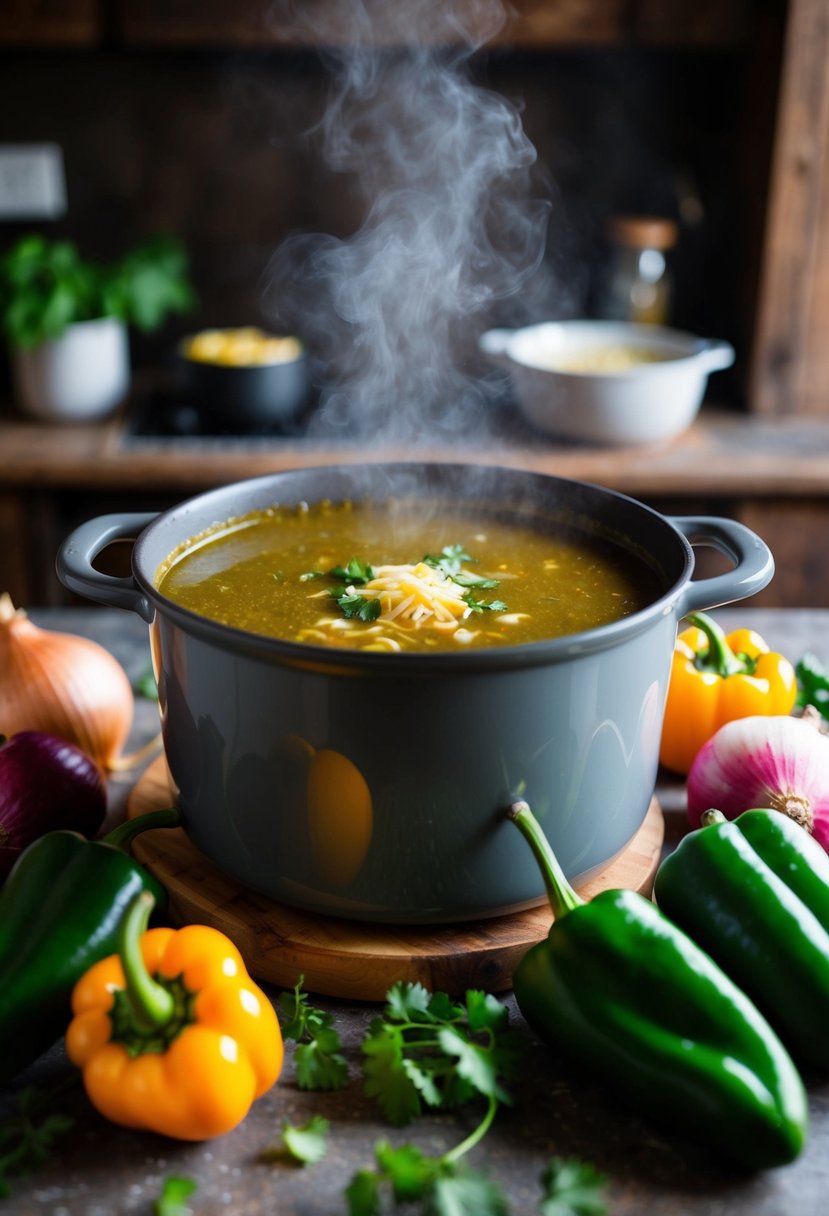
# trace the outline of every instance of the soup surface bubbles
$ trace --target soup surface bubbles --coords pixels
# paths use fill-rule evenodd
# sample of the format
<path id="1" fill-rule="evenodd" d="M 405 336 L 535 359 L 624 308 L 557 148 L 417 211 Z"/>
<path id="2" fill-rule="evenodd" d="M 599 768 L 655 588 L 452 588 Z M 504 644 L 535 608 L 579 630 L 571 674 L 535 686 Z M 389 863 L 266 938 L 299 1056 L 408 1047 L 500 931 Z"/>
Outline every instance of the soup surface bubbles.
<path id="1" fill-rule="evenodd" d="M 244 631 L 296 642 L 375 651 L 432 651 L 522 644 L 596 628 L 642 609 L 662 592 L 658 576 L 644 560 L 619 544 L 557 526 L 546 516 L 510 517 L 507 507 L 496 512 L 490 505 L 395 499 L 380 503 L 329 503 L 271 508 L 232 519 L 179 546 L 159 568 L 156 585 L 168 599 L 197 614 Z"/>

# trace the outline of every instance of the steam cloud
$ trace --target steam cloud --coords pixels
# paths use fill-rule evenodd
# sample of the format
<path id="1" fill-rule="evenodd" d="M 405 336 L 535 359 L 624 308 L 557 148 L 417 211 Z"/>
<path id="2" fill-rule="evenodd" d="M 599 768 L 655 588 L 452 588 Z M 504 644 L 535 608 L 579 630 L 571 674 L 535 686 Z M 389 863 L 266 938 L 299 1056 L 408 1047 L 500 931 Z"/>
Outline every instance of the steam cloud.
<path id="1" fill-rule="evenodd" d="M 270 264 L 267 302 L 276 320 L 308 338 L 318 369 L 322 397 L 311 427 L 316 433 L 369 436 L 409 444 L 423 436 L 450 441 L 474 424 L 479 436 L 485 427 L 483 405 L 494 388 L 470 353 L 495 301 L 519 294 L 544 254 L 549 202 L 532 196 L 535 150 L 523 131 L 519 113 L 507 99 L 474 83 L 470 69 L 471 54 L 496 33 L 506 17 L 500 0 L 458 3 L 454 0 L 407 0 L 402 4 L 379 3 L 373 14 L 366 0 L 349 0 L 340 11 L 349 49 L 326 53 L 332 90 L 319 131 L 327 165 L 356 181 L 366 211 L 360 228 L 345 240 L 324 234 L 295 234 L 281 245 Z M 406 29 L 393 27 L 405 18 Z"/>

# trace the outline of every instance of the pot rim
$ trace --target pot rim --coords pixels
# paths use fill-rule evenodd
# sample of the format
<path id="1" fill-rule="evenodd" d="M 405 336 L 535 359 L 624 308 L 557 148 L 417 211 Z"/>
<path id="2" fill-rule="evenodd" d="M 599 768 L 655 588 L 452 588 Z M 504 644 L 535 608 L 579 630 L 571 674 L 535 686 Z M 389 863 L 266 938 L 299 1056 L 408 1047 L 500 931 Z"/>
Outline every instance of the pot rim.
<path id="1" fill-rule="evenodd" d="M 142 566 L 149 564 L 145 553 L 156 530 L 197 504 L 224 497 L 236 487 L 249 487 L 252 496 L 258 488 L 295 474 L 349 474 L 372 463 L 319 466 L 277 472 L 229 484 L 191 497 L 158 515 L 137 538 L 133 552 L 133 577 L 154 609 L 191 635 L 253 657 L 274 659 L 288 665 L 326 670 L 417 676 L 445 672 L 469 673 L 548 665 L 609 648 L 648 629 L 656 618 L 673 614 L 694 569 L 694 554 L 688 539 L 669 517 L 625 494 L 594 483 L 536 473 L 507 466 L 411 461 L 377 462 L 377 470 L 436 468 L 447 478 L 475 469 L 489 475 L 519 475 L 524 479 L 540 479 L 546 486 L 553 482 L 610 497 L 643 513 L 677 543 L 682 556 L 682 573 L 658 598 L 631 615 L 592 629 L 535 642 L 458 651 L 376 652 L 303 643 L 256 634 L 203 617 L 164 596 Z M 635 553 L 635 538 L 619 533 L 619 544 L 627 542 Z"/>

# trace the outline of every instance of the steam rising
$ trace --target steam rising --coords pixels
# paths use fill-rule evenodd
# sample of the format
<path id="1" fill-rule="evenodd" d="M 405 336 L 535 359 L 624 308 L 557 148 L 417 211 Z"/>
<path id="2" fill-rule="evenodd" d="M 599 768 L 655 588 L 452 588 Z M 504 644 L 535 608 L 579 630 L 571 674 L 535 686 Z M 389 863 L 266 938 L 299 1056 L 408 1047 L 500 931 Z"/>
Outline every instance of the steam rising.
<path id="1" fill-rule="evenodd" d="M 318 132 L 327 165 L 358 187 L 365 213 L 359 229 L 347 238 L 301 234 L 290 237 L 278 250 L 271 264 L 268 303 L 277 320 L 307 338 L 315 356 L 322 397 L 312 428 L 318 433 L 373 436 L 386 441 L 413 442 L 427 430 L 430 438 L 456 438 L 473 424 L 480 435 L 484 404 L 493 388 L 473 350 L 495 301 L 518 294 L 543 256 L 549 203 L 532 197 L 532 170 L 537 154 L 523 131 L 518 110 L 505 98 L 473 83 L 470 55 L 497 32 L 505 18 L 500 0 L 464 5 L 462 20 L 454 0 L 415 0 L 378 6 L 383 28 L 374 27 L 368 7 L 348 2 L 348 49 L 327 53 L 332 93 Z M 360 35 L 371 33 L 372 46 L 360 45 Z M 400 31 L 391 23 L 405 19 L 407 28 Z"/>

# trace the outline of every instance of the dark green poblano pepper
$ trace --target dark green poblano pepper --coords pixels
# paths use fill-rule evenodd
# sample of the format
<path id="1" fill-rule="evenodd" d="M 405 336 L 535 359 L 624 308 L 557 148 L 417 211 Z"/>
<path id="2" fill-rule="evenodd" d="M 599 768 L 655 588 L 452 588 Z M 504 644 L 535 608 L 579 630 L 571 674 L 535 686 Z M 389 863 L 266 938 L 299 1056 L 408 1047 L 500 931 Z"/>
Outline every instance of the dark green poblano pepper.
<path id="1" fill-rule="evenodd" d="M 149 829 L 175 827 L 181 822 L 179 812 L 172 808 L 147 813 L 117 827 L 103 839 L 91 841 L 69 830 L 50 831 L 24 849 L 0 891 L 0 1043 L 0 1085 L 21 1072 L 64 1033 L 71 1016 L 71 994 L 75 984 L 93 963 L 117 951 L 119 925 L 135 895 L 148 889 L 162 905 L 167 895 L 155 878 L 129 855 L 129 845 L 136 835 Z"/>
<path id="2" fill-rule="evenodd" d="M 695 943 L 646 898 L 631 890 L 607 890 L 585 903 L 567 881 L 542 830 L 526 802 L 516 802 L 508 812 L 530 844 L 542 870 L 555 919 L 547 938 L 529 950 L 513 973 L 514 994 L 523 1015 L 540 1036 L 561 1049 L 569 1059 L 590 1070 L 645 1115 L 665 1122 L 745 1167 L 759 1169 L 784 1165 L 797 1157 L 805 1143 L 810 1122 L 804 1084 L 788 1052 L 756 1006 Z"/>
<path id="3" fill-rule="evenodd" d="M 829 1064 L 829 857 L 813 837 L 785 814 L 769 809 L 750 809 L 729 822 L 718 810 L 703 813 L 702 826 L 686 835 L 658 869 L 653 896 L 664 913 L 695 940 L 750 995 L 797 1059 L 826 1070 Z"/>

